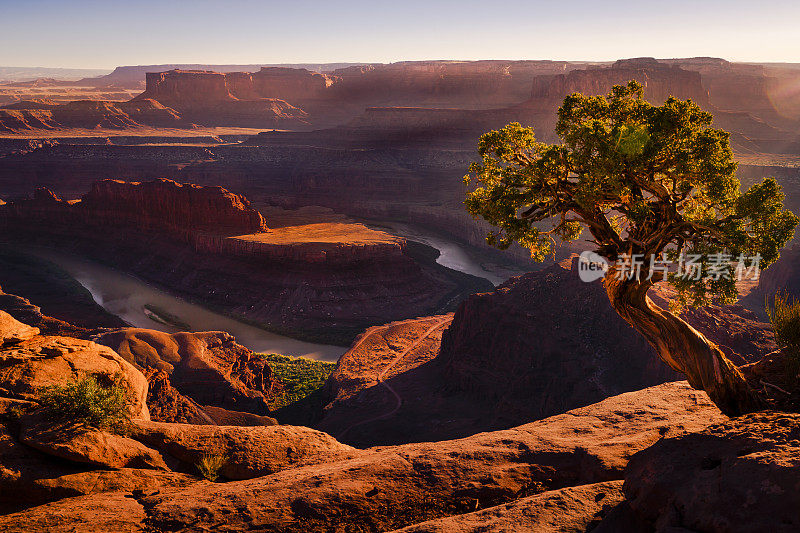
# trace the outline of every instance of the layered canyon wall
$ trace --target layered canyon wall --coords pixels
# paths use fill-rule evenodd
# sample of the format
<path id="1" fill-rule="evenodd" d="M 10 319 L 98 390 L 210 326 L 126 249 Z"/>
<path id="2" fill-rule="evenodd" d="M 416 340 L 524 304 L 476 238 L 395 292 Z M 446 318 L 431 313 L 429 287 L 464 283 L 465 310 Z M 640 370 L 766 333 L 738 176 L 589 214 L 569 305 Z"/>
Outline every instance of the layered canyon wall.
<path id="1" fill-rule="evenodd" d="M 406 250 L 405 240 L 352 224 L 352 229 L 298 226 L 291 231 L 267 228 L 259 212 L 251 208 L 247 200 L 220 187 L 203 187 L 162 180 L 145 183 L 130 183 L 108 180 L 98 183 L 78 201 L 63 201 L 47 189 L 39 189 L 33 198 L 13 200 L 0 207 L 0 225 L 3 239 L 13 245 L 41 244 L 55 247 L 125 270 L 185 297 L 285 334 L 328 343 L 346 343 L 369 325 L 453 308 L 465 295 L 492 287 L 490 282 L 441 267 L 431 259 Z"/>
<path id="2" fill-rule="evenodd" d="M 767 75 L 763 66 L 736 64 L 713 58 L 696 58 L 681 60 L 657 60 L 650 57 L 620 60 L 612 64 L 545 61 L 421 61 L 353 66 L 322 73 L 302 68 L 264 67 L 255 72 L 244 71 L 172 70 L 146 73 L 146 89 L 133 101 L 152 100 L 176 111 L 186 124 L 291 129 L 304 129 L 342 125 L 370 108 L 411 107 L 424 109 L 449 108 L 463 110 L 463 121 L 482 117 L 466 113 L 477 110 L 491 110 L 500 118 L 515 114 L 524 119 L 535 118 L 544 137 L 549 137 L 552 122 L 537 115 L 552 115 L 563 97 L 575 91 L 591 94 L 605 94 L 614 85 L 636 79 L 645 86 L 645 99 L 661 104 L 669 95 L 684 99 L 691 98 L 705 108 L 720 111 L 720 124 L 748 137 L 776 139 L 782 130 L 791 130 L 795 121 L 776 112 L 784 90 L 782 78 Z M 6 131 L 25 129 L 6 116 Z M 769 122 L 773 130 L 765 130 L 758 120 Z M 33 115 L 28 121 L 31 127 L 38 127 Z M 114 127 L 136 127 L 133 123 Z"/>
<path id="3" fill-rule="evenodd" d="M 644 96 L 648 101 L 659 104 L 671 96 L 686 99 L 690 98 L 702 106 L 707 106 L 709 102 L 709 92 L 703 85 L 700 73 L 665 64 L 651 58 L 642 58 L 617 61 L 608 68 L 599 67 L 582 70 L 574 70 L 568 73 L 551 76 L 539 76 L 534 79 L 531 91 L 531 100 L 560 101 L 571 93 L 578 92 L 589 95 L 607 94 L 614 85 L 623 85 L 632 80 L 637 80 L 645 87 Z"/>

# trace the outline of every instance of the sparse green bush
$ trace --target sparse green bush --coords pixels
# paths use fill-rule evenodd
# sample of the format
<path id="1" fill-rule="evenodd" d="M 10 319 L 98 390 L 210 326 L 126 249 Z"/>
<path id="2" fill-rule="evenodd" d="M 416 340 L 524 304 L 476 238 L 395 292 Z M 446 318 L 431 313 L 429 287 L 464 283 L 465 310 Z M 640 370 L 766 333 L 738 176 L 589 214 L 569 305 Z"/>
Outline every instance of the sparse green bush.
<path id="1" fill-rule="evenodd" d="M 107 385 L 102 385 L 94 375 L 62 385 L 47 387 L 41 391 L 39 401 L 41 406 L 47 414 L 58 420 L 79 422 L 97 428 L 113 428 L 122 425 L 127 419 L 127 397 L 125 389 L 120 385 L 118 377 Z"/>
<path id="2" fill-rule="evenodd" d="M 208 452 L 203 454 L 200 460 L 196 466 L 201 476 L 208 480 L 213 482 L 219 479 L 221 470 L 229 460 L 228 456 L 219 452 Z"/>
<path id="3" fill-rule="evenodd" d="M 5 416 L 8 420 L 17 421 L 23 417 L 28 411 L 28 407 L 21 405 L 13 405 L 6 410 Z"/>
<path id="4" fill-rule="evenodd" d="M 767 311 L 779 346 L 787 350 L 787 377 L 792 382 L 797 382 L 800 371 L 800 301 L 780 293 L 776 293 L 772 307 L 767 304 Z"/>

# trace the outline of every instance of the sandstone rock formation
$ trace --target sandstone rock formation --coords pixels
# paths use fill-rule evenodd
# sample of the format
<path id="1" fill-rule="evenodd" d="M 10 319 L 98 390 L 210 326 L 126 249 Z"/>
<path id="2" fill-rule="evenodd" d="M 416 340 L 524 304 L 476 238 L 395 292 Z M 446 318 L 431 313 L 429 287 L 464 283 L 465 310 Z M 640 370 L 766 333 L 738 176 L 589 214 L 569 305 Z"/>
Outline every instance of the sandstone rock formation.
<path id="1" fill-rule="evenodd" d="M 63 527 L 79 527 L 90 518 L 91 529 L 131 530 L 227 528 L 232 531 L 246 527 L 272 531 L 322 531 L 341 528 L 418 531 L 501 531 L 524 525 L 543 531 L 560 531 L 640 525 L 688 527 L 699 530 L 732 524 L 730 530 L 755 531 L 766 518 L 779 517 L 778 530 L 793 528 L 794 463 L 796 440 L 793 416 L 767 413 L 729 420 L 701 393 L 682 381 L 608 398 L 601 402 L 511 429 L 479 434 L 461 439 L 358 450 L 342 444 L 323 432 L 290 426 L 223 427 L 134 420 L 127 436 L 66 424 L 45 427 L 35 409 L 36 393 L 25 395 L 32 403 L 11 399 L 0 400 L 0 513 L 0 528 L 9 531 L 45 531 Z M 194 473 L 202 456 L 211 454 L 222 458 L 220 473 L 230 482 L 214 484 L 178 472 Z M 386 353 L 409 332 L 407 322 L 380 329 Z M 425 360 L 429 337 L 413 340 L 410 361 L 392 360 L 393 365 L 414 366 L 415 354 Z M 37 342 L 39 335 L 2 348 L 7 361 L 17 361 L 19 348 Z M 450 316 L 427 318 L 426 331 L 432 333 L 449 324 Z M 18 381 L 13 388 L 1 387 L 3 397 L 34 389 Z M 59 370 L 58 359 L 43 359 L 38 374 Z M 74 357 L 74 363 L 107 359 L 103 351 L 96 351 L 92 357 Z M 770 480 L 773 496 L 760 491 L 755 480 Z M 732 476 L 722 492 L 715 469 Z M 79 348 L 87 341 L 62 338 L 60 342 Z M 374 334 L 361 339 L 381 353 Z M 740 505 L 728 508 L 720 501 L 732 496 Z M 12 407 L 22 407 L 28 414 L 12 415 Z M 8 332 L 20 326 L 5 319 Z M 755 481 L 735 485 L 747 474 Z M 37 372 L 27 372 L 26 379 L 36 381 Z M 705 497 L 696 497 L 698 479 Z M 133 412 L 141 400 L 131 395 Z M 624 501 L 619 484 L 625 476 Z M 769 512 L 761 513 L 761 499 Z"/>
<path id="2" fill-rule="evenodd" d="M 513 426 L 602 400 L 608 396 L 681 377 L 658 359 L 645 340 L 615 313 L 600 282 L 583 283 L 569 260 L 565 263 L 509 280 L 491 293 L 474 295 L 461 304 L 454 316 L 434 316 L 369 328 L 340 359 L 336 370 L 329 376 L 326 386 L 327 406 L 315 426 L 346 442 L 363 446 L 449 438 Z M 777 348 L 771 327 L 739 305 L 686 310 L 681 316 L 741 364 L 757 361 Z M 672 293 L 660 286 L 652 291 L 653 299 L 664 306 Z"/>
<path id="3" fill-rule="evenodd" d="M 39 329 L 29 326 L 18 321 L 6 312 L 0 312 L 0 347 L 14 345 L 29 340 L 39 334 Z"/>
<path id="4" fill-rule="evenodd" d="M 710 91 L 707 109 L 715 114 L 718 125 L 732 131 L 732 143 L 743 155 L 761 152 L 797 153 L 796 124 L 767 117 L 766 105 L 775 101 L 778 89 L 762 89 L 761 74 L 747 65 L 733 65 L 729 70 L 720 59 L 698 58 L 681 60 L 626 60 L 614 66 L 550 62 L 535 63 L 499 62 L 414 62 L 344 69 L 324 76 L 334 81 L 323 92 L 319 112 L 308 108 L 310 119 L 320 131 L 279 131 L 262 134 L 244 145 L 225 145 L 206 148 L 181 146 L 153 147 L 67 146 L 6 158 L 0 168 L 0 190 L 17 195 L 29 192 L 29 181 L 45 181 L 59 193 L 80 194 L 91 181 L 107 177 L 110 165 L 117 175 L 145 178 L 182 172 L 182 180 L 209 183 L 220 183 L 248 194 L 254 200 L 289 206 L 323 205 L 357 216 L 428 224 L 433 210 L 437 229 L 484 248 L 483 238 L 462 210 L 463 188 L 460 177 L 474 156 L 478 135 L 514 120 L 535 127 L 539 139 L 552 141 L 559 91 L 549 85 L 557 78 L 572 76 L 578 89 L 601 92 L 624 75 L 640 75 L 656 97 L 668 93 L 699 98 Z M 301 78 L 310 82 L 304 94 L 315 93 L 320 78 L 303 71 L 280 71 L 271 76 L 277 88 Z M 753 98 L 746 91 L 738 108 L 726 96 L 716 103 L 715 90 L 752 84 Z M 490 92 L 486 88 L 498 80 L 511 79 L 511 91 Z M 535 76 L 544 88 L 544 97 L 530 98 Z M 242 76 L 225 74 L 234 86 L 250 86 Z M 778 168 L 789 175 L 782 182 L 793 188 L 794 170 Z M 759 175 L 775 174 L 774 169 L 758 167 Z M 515 260 L 526 262 L 524 252 L 516 252 Z M 769 98 L 754 95 L 764 91 Z M 710 89 L 707 79 L 716 80 Z"/>
<path id="5" fill-rule="evenodd" d="M 774 412 L 747 415 L 713 425 L 699 432 L 666 438 L 633 456 L 625 472 L 624 493 L 631 513 L 645 524 L 648 530 L 668 531 L 672 528 L 691 531 L 724 531 L 751 532 L 763 531 L 790 532 L 800 529 L 800 519 L 796 511 L 800 503 L 800 485 L 796 475 L 800 462 L 798 439 L 800 423 L 799 415 Z M 604 531 L 614 531 L 614 522 L 610 522 Z"/>
<path id="6" fill-rule="evenodd" d="M 253 93 L 261 97 L 281 99 L 303 108 L 314 104 L 325 97 L 326 90 L 336 81 L 336 77 L 326 74 L 307 70 L 282 67 L 262 67 L 260 71 L 253 73 L 250 77 Z M 235 84 L 232 93 L 238 97 L 241 91 Z"/>
<path id="7" fill-rule="evenodd" d="M 4 425 L 0 425 L 0 515 L 56 500 L 89 494 L 116 491 L 131 492 L 146 487 L 153 491 L 169 486 L 177 487 L 197 482 L 194 476 L 169 471 L 148 469 L 128 468 L 105 470 L 96 468 L 90 465 L 69 462 L 39 451 L 18 441 Z"/>
<path id="8" fill-rule="evenodd" d="M 108 227 L 155 233 L 185 241 L 203 232 L 227 236 L 263 231 L 267 229 L 263 218 L 259 212 L 251 207 L 247 199 L 220 187 L 204 187 L 191 184 L 181 184 L 166 178 L 141 183 L 116 180 L 104 180 L 94 183 L 90 191 L 78 201 L 64 201 L 47 188 L 38 188 L 31 199 L 22 199 L 6 204 L 0 212 L 0 222 L 12 227 L 27 220 L 40 226 L 39 231 L 70 235 L 62 225 L 81 225 L 89 228 Z"/>
<path id="9" fill-rule="evenodd" d="M 192 469 L 200 460 L 204 454 L 218 454 L 224 456 L 226 460 L 220 471 L 221 475 L 230 480 L 240 480 L 261 477 L 291 468 L 348 459 L 358 455 L 358 450 L 342 444 L 327 434 L 307 428 L 290 426 L 219 427 L 150 422 L 136 422 L 130 433 L 131 437 L 181 462 L 186 469 Z"/>
<path id="10" fill-rule="evenodd" d="M 110 347 L 127 360 L 141 368 L 166 372 L 171 387 L 201 405 L 210 405 L 240 411 L 264 414 L 268 411 L 267 402 L 281 386 L 270 367 L 261 357 L 235 342 L 230 334 L 223 332 L 180 333 L 170 334 L 153 330 L 125 328 L 100 335 L 95 338 L 96 342 Z"/>
<path id="11" fill-rule="evenodd" d="M 135 468 L 146 469 L 169 470 L 163 457 L 157 452 L 133 439 L 104 431 L 76 426 L 70 423 L 53 424 L 52 420 L 38 419 L 33 414 L 23 418 L 19 438 L 20 442 L 49 455 L 80 464 L 88 464 L 98 468 L 107 469 Z"/>
<path id="12" fill-rule="evenodd" d="M 94 342 L 65 337 L 30 335 L 30 328 L 20 339 L 19 334 L 19 324 L 6 313 L 0 310 L 0 326 L 3 338 L 16 340 L 13 344 L 4 343 L 0 349 L 0 396 L 25 400 L 35 400 L 43 387 L 61 384 L 67 381 L 80 379 L 92 374 L 112 382 L 117 381 L 129 398 L 129 413 L 132 418 L 150 419 L 146 404 L 147 383 L 143 375 L 115 352 Z"/>
<path id="13" fill-rule="evenodd" d="M 437 358 L 450 388 L 500 403 L 499 410 L 509 416 L 517 409 L 523 409 L 521 417 L 538 418 L 597 401 L 611 395 L 678 378 L 677 374 L 658 360 L 642 337 L 614 312 L 600 283 L 587 284 L 579 279 L 575 271 L 555 265 L 543 271 L 513 278 L 490 294 L 473 296 L 460 307 L 451 326 L 443 335 L 441 353 Z M 496 380 L 497 375 L 508 376 L 503 381 Z"/>
<path id="14" fill-rule="evenodd" d="M 178 112 L 151 99 L 143 99 L 138 101 L 124 102 L 114 102 L 90 100 L 69 102 L 64 104 L 37 102 L 20 102 L 0 107 L 0 132 L 15 133 L 40 129 L 48 130 L 67 129 L 117 129 L 121 130 L 141 128 L 146 126 L 175 128 L 188 126 Z"/>
<path id="15" fill-rule="evenodd" d="M 591 95 L 608 93 L 613 85 L 625 84 L 630 80 L 638 80 L 645 88 L 645 98 L 652 103 L 661 104 L 671 95 L 681 99 L 691 99 L 706 108 L 709 102 L 708 90 L 703 87 L 700 73 L 665 64 L 652 58 L 638 58 L 634 59 L 619 60 L 609 67 L 590 68 L 585 70 L 574 70 L 568 73 L 551 76 L 540 76 L 534 79 L 531 94 L 531 100 L 541 99 L 560 102 L 566 96 L 574 92 Z"/>
<path id="16" fill-rule="evenodd" d="M 510 430 L 482 434 L 459 440 L 363 450 L 352 458 L 285 470 L 259 478 L 215 484 L 200 481 L 184 489 L 163 488 L 155 493 L 144 491 L 128 494 L 146 510 L 145 516 L 118 508 L 126 493 L 121 491 L 74 498 L 0 517 L 0 527 L 12 531 L 43 531 L 48 525 L 47 516 L 57 515 L 61 524 L 82 517 L 87 506 L 98 505 L 100 520 L 117 507 L 117 529 L 155 528 L 194 529 L 211 528 L 222 522 L 228 530 L 248 527 L 271 531 L 322 531 L 344 527 L 387 531 L 425 521 L 521 501 L 516 508 L 526 507 L 532 512 L 531 523 L 552 523 L 554 513 L 563 514 L 564 523 L 590 523 L 591 510 L 602 508 L 602 498 L 616 499 L 612 491 L 617 484 L 606 484 L 609 495 L 587 503 L 583 514 L 575 509 L 580 494 L 600 496 L 599 486 L 558 493 L 547 493 L 570 487 L 620 480 L 629 457 L 664 437 L 701 430 L 710 423 L 724 420 L 704 394 L 690 389 L 685 383 L 674 383 L 611 398 L 595 405 Z"/>
<path id="17" fill-rule="evenodd" d="M 258 97 L 254 90 L 253 80 L 249 73 L 227 74 L 209 71 L 196 71 L 173 70 L 165 72 L 146 73 L 146 90 L 131 102 L 152 100 L 177 110 L 184 119 L 194 123 L 219 126 L 272 127 L 292 128 L 305 125 L 306 112 L 280 99 Z M 236 90 L 237 96 L 231 93 Z M 227 84 L 231 79 L 231 87 Z"/>
<path id="18" fill-rule="evenodd" d="M 608 511 L 623 501 L 622 485 L 621 481 L 610 481 L 548 491 L 509 503 L 470 513 L 425 522 L 397 530 L 396 533 L 498 533 L 510 531 L 563 532 L 576 531 L 589 531 L 603 520 Z"/>
<path id="19" fill-rule="evenodd" d="M 716 126 L 732 132 L 732 145 L 743 152 L 766 151 L 784 152 L 787 141 L 796 140 L 795 123 L 778 116 L 766 96 L 764 76 L 752 76 L 750 67 L 743 64 L 741 68 L 724 70 L 724 66 L 713 67 L 709 64 L 720 60 L 680 60 L 664 61 L 651 58 L 637 58 L 618 61 L 608 67 L 591 67 L 553 76 L 541 76 L 534 79 L 530 100 L 519 107 L 531 109 L 538 131 L 546 139 L 553 139 L 551 131 L 555 119 L 540 115 L 547 109 L 556 109 L 564 97 L 574 92 L 592 95 L 608 93 L 613 85 L 625 84 L 634 78 L 645 87 L 644 98 L 655 104 L 662 104 L 670 95 L 682 99 L 691 99 L 704 109 L 714 114 Z M 740 85 L 746 89 L 736 89 Z"/>

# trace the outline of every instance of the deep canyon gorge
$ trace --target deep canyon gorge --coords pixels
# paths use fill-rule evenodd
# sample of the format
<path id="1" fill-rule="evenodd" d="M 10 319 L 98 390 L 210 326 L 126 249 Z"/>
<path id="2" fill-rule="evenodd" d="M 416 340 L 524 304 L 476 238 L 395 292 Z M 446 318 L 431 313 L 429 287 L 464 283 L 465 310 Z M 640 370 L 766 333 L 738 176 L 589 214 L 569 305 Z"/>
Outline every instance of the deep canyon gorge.
<path id="1" fill-rule="evenodd" d="M 555 142 L 559 107 L 569 94 L 602 95 L 634 79 L 643 85 L 645 100 L 659 106 L 669 98 L 690 99 L 714 116 L 713 126 L 727 130 L 743 189 L 774 175 L 789 210 L 800 214 L 800 65 L 733 62 L 711 57 L 660 59 L 645 57 L 605 61 L 509 60 L 234 65 L 190 64 L 123 66 L 96 77 L 0 81 L 0 529 L 7 531 L 273 531 L 422 532 L 541 531 L 645 532 L 796 531 L 799 527 L 799 390 L 789 374 L 793 357 L 764 310 L 777 294 L 800 299 L 796 238 L 756 282 L 741 284 L 739 300 L 676 310 L 674 315 L 723 354 L 749 386 L 766 397 L 764 410 L 739 416 L 725 416 L 705 391 L 693 388 L 615 308 L 602 281 L 582 282 L 578 254 L 593 245 L 585 239 L 557 248 L 539 264 L 517 243 L 502 252 L 485 241 L 491 225 L 466 211 L 464 175 L 477 159 L 480 134 L 515 122 L 534 127 L 538 141 Z M 121 425 L 90 425 L 51 417 L 53 391 L 77 385 L 121 392 Z M 645 291 L 655 313 L 672 310 L 677 294 L 664 282 Z"/>

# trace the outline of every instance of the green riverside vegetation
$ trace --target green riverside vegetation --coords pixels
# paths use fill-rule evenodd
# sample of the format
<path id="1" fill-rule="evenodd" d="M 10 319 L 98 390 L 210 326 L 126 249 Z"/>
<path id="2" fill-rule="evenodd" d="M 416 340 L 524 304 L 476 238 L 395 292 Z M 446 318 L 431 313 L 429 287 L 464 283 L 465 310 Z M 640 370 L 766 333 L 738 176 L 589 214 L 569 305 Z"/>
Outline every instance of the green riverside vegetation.
<path id="1" fill-rule="evenodd" d="M 294 403 L 307 397 L 322 387 L 326 379 L 333 371 L 337 364 L 334 363 L 319 361 L 301 357 L 294 358 L 277 354 L 260 354 L 271 366 L 275 374 L 284 384 L 284 389 L 272 401 L 269 408 L 276 410 Z"/>

